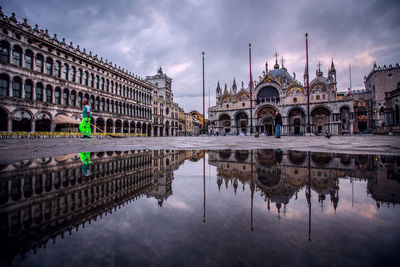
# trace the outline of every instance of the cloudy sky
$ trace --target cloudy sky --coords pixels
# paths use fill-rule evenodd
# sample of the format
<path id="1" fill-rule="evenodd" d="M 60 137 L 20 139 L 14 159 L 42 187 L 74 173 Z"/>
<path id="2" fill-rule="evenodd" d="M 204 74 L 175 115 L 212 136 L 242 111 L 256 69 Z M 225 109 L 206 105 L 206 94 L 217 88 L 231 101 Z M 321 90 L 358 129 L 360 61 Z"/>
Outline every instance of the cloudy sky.
<path id="1" fill-rule="evenodd" d="M 211 92 L 210 104 L 215 105 L 215 89 L 219 79 L 221 85 L 226 83 L 231 86 L 234 77 L 239 86 L 243 80 L 246 87 L 249 81 L 248 42 L 252 42 L 252 67 L 254 80 L 260 75 L 266 61 L 273 67 L 275 51 L 284 58 L 285 66 L 291 74 L 295 71 L 297 80 L 303 81 L 305 61 L 305 32 L 309 32 L 309 57 L 311 78 L 315 77 L 315 71 L 320 60 L 325 76 L 332 57 L 336 66 L 339 92 L 349 88 L 349 64 L 351 65 L 353 90 L 363 88 L 363 77 L 369 73 L 375 60 L 378 65 L 400 63 L 400 1 L 396 0 L 312 0 L 308 1 L 210 0 L 67 0 L 3 0 L 1 4 L 4 12 L 9 17 L 13 11 L 19 20 L 27 18 L 30 25 L 38 24 L 40 28 L 47 29 L 52 36 L 55 32 L 59 39 L 63 37 L 77 45 L 143 77 L 155 74 L 159 66 L 173 79 L 174 100 L 187 111 L 195 109 L 202 110 L 202 61 L 201 52 L 205 51 L 205 79 L 206 95 Z"/>

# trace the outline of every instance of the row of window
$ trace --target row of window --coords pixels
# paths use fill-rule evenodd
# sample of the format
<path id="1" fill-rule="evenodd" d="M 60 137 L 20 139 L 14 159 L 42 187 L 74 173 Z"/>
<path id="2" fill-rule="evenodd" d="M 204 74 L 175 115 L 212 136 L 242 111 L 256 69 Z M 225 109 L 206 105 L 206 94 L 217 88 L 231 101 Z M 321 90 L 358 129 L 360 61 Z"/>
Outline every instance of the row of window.
<path id="1" fill-rule="evenodd" d="M 63 79 L 101 90 L 107 92 L 113 93 L 119 96 L 135 100 L 149 104 L 152 102 L 151 95 L 140 91 L 117 82 L 107 79 L 73 66 L 70 66 L 66 63 L 62 63 L 56 59 L 55 63 L 52 58 L 48 57 L 44 58 L 43 54 L 37 53 L 35 57 L 33 53 L 29 48 L 23 53 L 22 48 L 17 45 L 13 45 L 11 63 L 15 65 L 23 67 Z M 10 44 L 5 41 L 0 41 L 0 62 L 5 63 L 10 63 Z M 142 86 L 135 85 L 138 89 Z"/>
<path id="2" fill-rule="evenodd" d="M 87 93 L 77 92 L 74 90 L 70 90 L 66 88 L 62 90 L 60 87 L 56 87 L 53 91 L 53 87 L 49 84 L 44 87 L 43 83 L 38 82 L 34 85 L 32 81 L 27 79 L 23 85 L 21 77 L 13 77 L 12 84 L 11 96 L 17 98 L 23 98 L 27 100 L 34 100 L 54 104 L 60 104 L 75 107 L 82 108 L 82 101 L 87 100 L 92 109 L 96 111 L 117 113 L 119 114 L 148 119 L 151 119 L 151 108 L 142 107 L 107 99 L 93 96 Z M 4 74 L 0 74 L 0 96 L 8 96 L 9 80 L 8 75 Z"/>

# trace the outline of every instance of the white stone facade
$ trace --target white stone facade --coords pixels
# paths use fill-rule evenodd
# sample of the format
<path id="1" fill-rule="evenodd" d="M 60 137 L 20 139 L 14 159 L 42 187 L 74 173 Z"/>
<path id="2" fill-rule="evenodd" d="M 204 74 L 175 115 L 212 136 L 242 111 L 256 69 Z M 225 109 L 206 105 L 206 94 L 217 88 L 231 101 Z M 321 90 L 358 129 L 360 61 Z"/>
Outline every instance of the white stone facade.
<path id="1" fill-rule="evenodd" d="M 33 29 L 25 20 L 21 23 L 17 21 L 15 14 L 8 18 L 0 11 L 0 131 L 45 131 L 58 130 L 52 122 L 60 114 L 75 118 L 82 112 L 82 100 L 86 99 L 92 108 L 92 123 L 102 131 L 113 133 L 140 133 L 151 136 L 152 132 L 152 92 L 156 87 L 152 84 L 133 74 L 97 56 L 80 49 L 79 45 L 75 47 L 72 42 L 68 45 L 65 40 L 59 41 L 56 35 L 51 38 L 46 30 L 40 30 L 37 26 Z"/>

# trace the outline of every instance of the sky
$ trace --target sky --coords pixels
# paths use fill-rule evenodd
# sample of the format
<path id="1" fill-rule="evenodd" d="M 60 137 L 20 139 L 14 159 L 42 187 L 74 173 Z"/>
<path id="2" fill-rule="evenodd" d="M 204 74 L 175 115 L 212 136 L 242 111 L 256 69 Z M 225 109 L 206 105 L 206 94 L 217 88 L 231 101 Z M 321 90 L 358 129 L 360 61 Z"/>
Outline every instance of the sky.
<path id="1" fill-rule="evenodd" d="M 167 75 L 173 79 L 172 86 L 175 101 L 187 111 L 196 110 L 202 111 L 203 84 L 202 79 L 202 52 L 205 51 L 205 85 L 206 107 L 215 105 L 215 91 L 218 81 L 231 87 L 234 77 L 240 88 L 242 80 L 246 88 L 249 82 L 249 55 L 248 44 L 252 43 L 252 74 L 255 81 L 265 68 L 266 61 L 272 69 L 275 62 L 274 53 L 278 52 L 280 65 L 283 56 L 285 66 L 290 74 L 296 72 L 296 79 L 302 83 L 306 61 L 305 48 L 305 33 L 308 32 L 310 78 L 314 79 L 318 61 L 325 76 L 333 58 L 337 73 L 338 91 L 347 91 L 350 85 L 349 65 L 351 65 L 352 89 L 364 89 L 364 78 L 372 69 L 374 62 L 378 65 L 400 64 L 400 0 L 319 0 L 301 1 L 218 0 L 67 0 L 1 0 L 4 15 L 10 16 L 14 11 L 19 21 L 26 17 L 30 25 L 38 24 L 40 29 L 48 29 L 51 36 L 56 33 L 59 40 L 63 39 L 77 45 L 142 77 L 156 74 L 160 65 Z"/>

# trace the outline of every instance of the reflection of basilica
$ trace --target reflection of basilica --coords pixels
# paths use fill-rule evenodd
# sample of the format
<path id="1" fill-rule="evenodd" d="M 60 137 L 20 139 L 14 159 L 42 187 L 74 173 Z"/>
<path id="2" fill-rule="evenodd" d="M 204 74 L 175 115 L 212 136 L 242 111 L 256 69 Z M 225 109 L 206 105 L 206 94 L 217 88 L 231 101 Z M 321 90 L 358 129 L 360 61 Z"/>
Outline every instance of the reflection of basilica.
<path id="1" fill-rule="evenodd" d="M 51 239 L 54 244 L 57 237 L 63 237 L 67 231 L 70 235 L 74 228 L 77 230 L 93 220 L 99 219 L 128 202 L 144 196 L 156 198 L 160 205 L 172 192 L 173 171 L 186 159 L 190 158 L 195 154 L 191 151 L 174 151 L 168 150 L 150 151 L 135 151 L 90 153 L 87 159 L 74 154 L 51 158 L 42 158 L 20 161 L 9 165 L 5 164 L 0 166 L 0 221 L 1 248 L 2 252 L 0 261 L 11 260 L 18 254 L 22 255 L 31 249 L 35 250 L 46 245 Z M 84 173 L 86 167 L 91 169 L 87 176 Z"/>
<path id="2" fill-rule="evenodd" d="M 324 200 L 329 197 L 332 205 L 336 211 L 339 201 L 339 179 L 357 179 L 368 180 L 368 192 L 376 201 L 378 208 L 382 203 L 395 204 L 400 204 L 400 157 L 390 156 L 384 156 L 337 154 L 320 153 L 315 152 L 283 151 L 279 150 L 235 151 L 231 150 L 215 151 L 209 152 L 209 164 L 217 166 L 217 184 L 220 190 L 223 183 L 227 188 L 230 183 L 236 193 L 240 183 L 244 190 L 247 184 L 251 187 L 251 177 L 256 185 L 255 189 L 264 197 L 269 209 L 271 202 L 276 204 L 278 213 L 294 196 L 297 200 L 297 193 L 303 189 L 315 191 L 322 208 Z"/>

